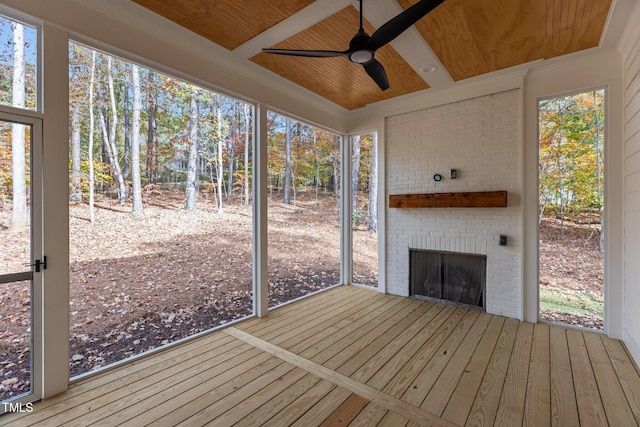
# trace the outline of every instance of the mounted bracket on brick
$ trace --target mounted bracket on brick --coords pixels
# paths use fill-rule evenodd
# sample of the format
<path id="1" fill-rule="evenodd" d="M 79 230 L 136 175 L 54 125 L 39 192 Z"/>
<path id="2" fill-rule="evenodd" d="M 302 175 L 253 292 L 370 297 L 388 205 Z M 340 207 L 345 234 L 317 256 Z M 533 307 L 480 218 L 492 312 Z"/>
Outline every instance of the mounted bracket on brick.
<path id="1" fill-rule="evenodd" d="M 444 193 L 411 194 L 389 195 L 389 208 L 459 208 L 478 207 L 482 208 L 491 207 L 507 207 L 507 191 L 489 191 L 487 192 L 466 192 Z"/>

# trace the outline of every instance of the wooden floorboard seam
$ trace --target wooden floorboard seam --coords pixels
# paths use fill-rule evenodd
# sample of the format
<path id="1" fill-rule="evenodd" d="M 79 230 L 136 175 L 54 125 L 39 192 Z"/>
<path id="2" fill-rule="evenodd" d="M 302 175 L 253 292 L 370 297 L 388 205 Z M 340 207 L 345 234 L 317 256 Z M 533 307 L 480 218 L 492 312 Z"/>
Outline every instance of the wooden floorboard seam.
<path id="1" fill-rule="evenodd" d="M 540 323 L 533 324 L 436 304 L 370 292 L 364 289 L 336 288 L 320 295 L 274 310 L 268 318 L 246 320 L 167 349 L 75 382 L 67 392 L 35 404 L 33 413 L 6 414 L 0 418 L 0 425 L 63 425 L 67 426 L 110 425 L 182 425 L 303 426 L 337 425 L 406 427 L 422 425 L 566 426 L 640 426 L 640 374 L 623 342 L 599 334 Z"/>
<path id="2" fill-rule="evenodd" d="M 288 363 L 292 364 L 324 379 L 380 406 L 399 414 L 408 419 L 423 425 L 450 427 L 458 426 L 433 414 L 380 391 L 316 363 L 245 332 L 234 327 L 225 328 L 224 332 L 275 356 Z"/>

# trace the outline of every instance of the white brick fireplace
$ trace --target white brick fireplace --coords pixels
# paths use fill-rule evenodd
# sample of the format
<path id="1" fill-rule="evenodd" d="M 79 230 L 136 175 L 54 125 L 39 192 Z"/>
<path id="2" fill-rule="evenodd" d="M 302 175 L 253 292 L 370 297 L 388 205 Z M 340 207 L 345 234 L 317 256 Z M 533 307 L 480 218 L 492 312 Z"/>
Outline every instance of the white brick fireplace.
<path id="1" fill-rule="evenodd" d="M 521 319 L 523 315 L 522 262 L 522 212 L 520 196 L 522 192 L 521 117 L 521 95 L 519 90 L 513 90 L 386 118 L 386 172 L 387 194 L 493 191 L 507 190 L 509 205 L 505 208 L 393 208 L 386 207 L 386 251 L 387 293 L 409 296 L 409 249 L 418 249 L 487 255 L 485 308 L 487 312 Z M 507 246 L 499 246 L 499 235 L 507 235 Z M 457 179 L 448 178 L 450 169 L 457 169 Z M 435 173 L 443 177 L 439 182 L 434 180 Z"/>

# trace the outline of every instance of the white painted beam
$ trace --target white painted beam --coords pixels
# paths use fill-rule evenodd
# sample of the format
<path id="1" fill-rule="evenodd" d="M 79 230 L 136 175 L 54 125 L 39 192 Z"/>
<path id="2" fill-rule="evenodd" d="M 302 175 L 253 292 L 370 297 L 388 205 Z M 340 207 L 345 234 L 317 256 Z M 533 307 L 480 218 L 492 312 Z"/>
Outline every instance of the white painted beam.
<path id="1" fill-rule="evenodd" d="M 352 4 L 352 0 L 317 0 L 295 14 L 277 24 L 233 50 L 234 54 L 240 57 L 248 59 L 261 52 L 261 48 L 269 48 L 286 39 L 310 27 Z M 309 49 L 322 49 L 322 46 L 310 46 Z M 354 34 L 358 30 L 354 28 Z"/>
<path id="2" fill-rule="evenodd" d="M 454 82 L 451 76 L 416 28 L 414 25 L 396 38 L 390 44 L 425 81 L 433 88 L 443 88 L 451 86 Z M 367 2 L 363 6 L 365 18 L 377 28 L 378 28 L 403 11 L 402 7 L 394 0 L 389 1 Z M 435 71 L 426 73 L 421 70 L 427 66 L 435 66 Z"/>

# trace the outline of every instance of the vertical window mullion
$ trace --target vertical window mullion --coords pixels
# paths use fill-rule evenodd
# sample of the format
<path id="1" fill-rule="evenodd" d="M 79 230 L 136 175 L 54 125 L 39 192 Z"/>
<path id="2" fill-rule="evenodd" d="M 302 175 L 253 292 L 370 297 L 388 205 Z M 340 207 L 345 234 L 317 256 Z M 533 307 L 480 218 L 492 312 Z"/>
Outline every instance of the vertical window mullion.
<path id="1" fill-rule="evenodd" d="M 268 195 L 267 186 L 267 154 L 268 150 L 267 129 L 267 107 L 259 103 L 256 108 L 256 113 L 254 138 L 253 163 L 254 167 L 253 174 L 253 210 L 253 272 L 254 314 L 259 317 L 265 317 L 268 313 L 268 268 L 267 199 Z"/>
<path id="2" fill-rule="evenodd" d="M 351 190 L 351 182 L 352 158 L 351 140 L 349 136 L 343 135 L 342 138 L 341 161 L 341 211 L 340 215 L 341 221 L 341 284 L 346 285 L 352 283 L 352 213 L 351 205 L 352 201 Z"/>

